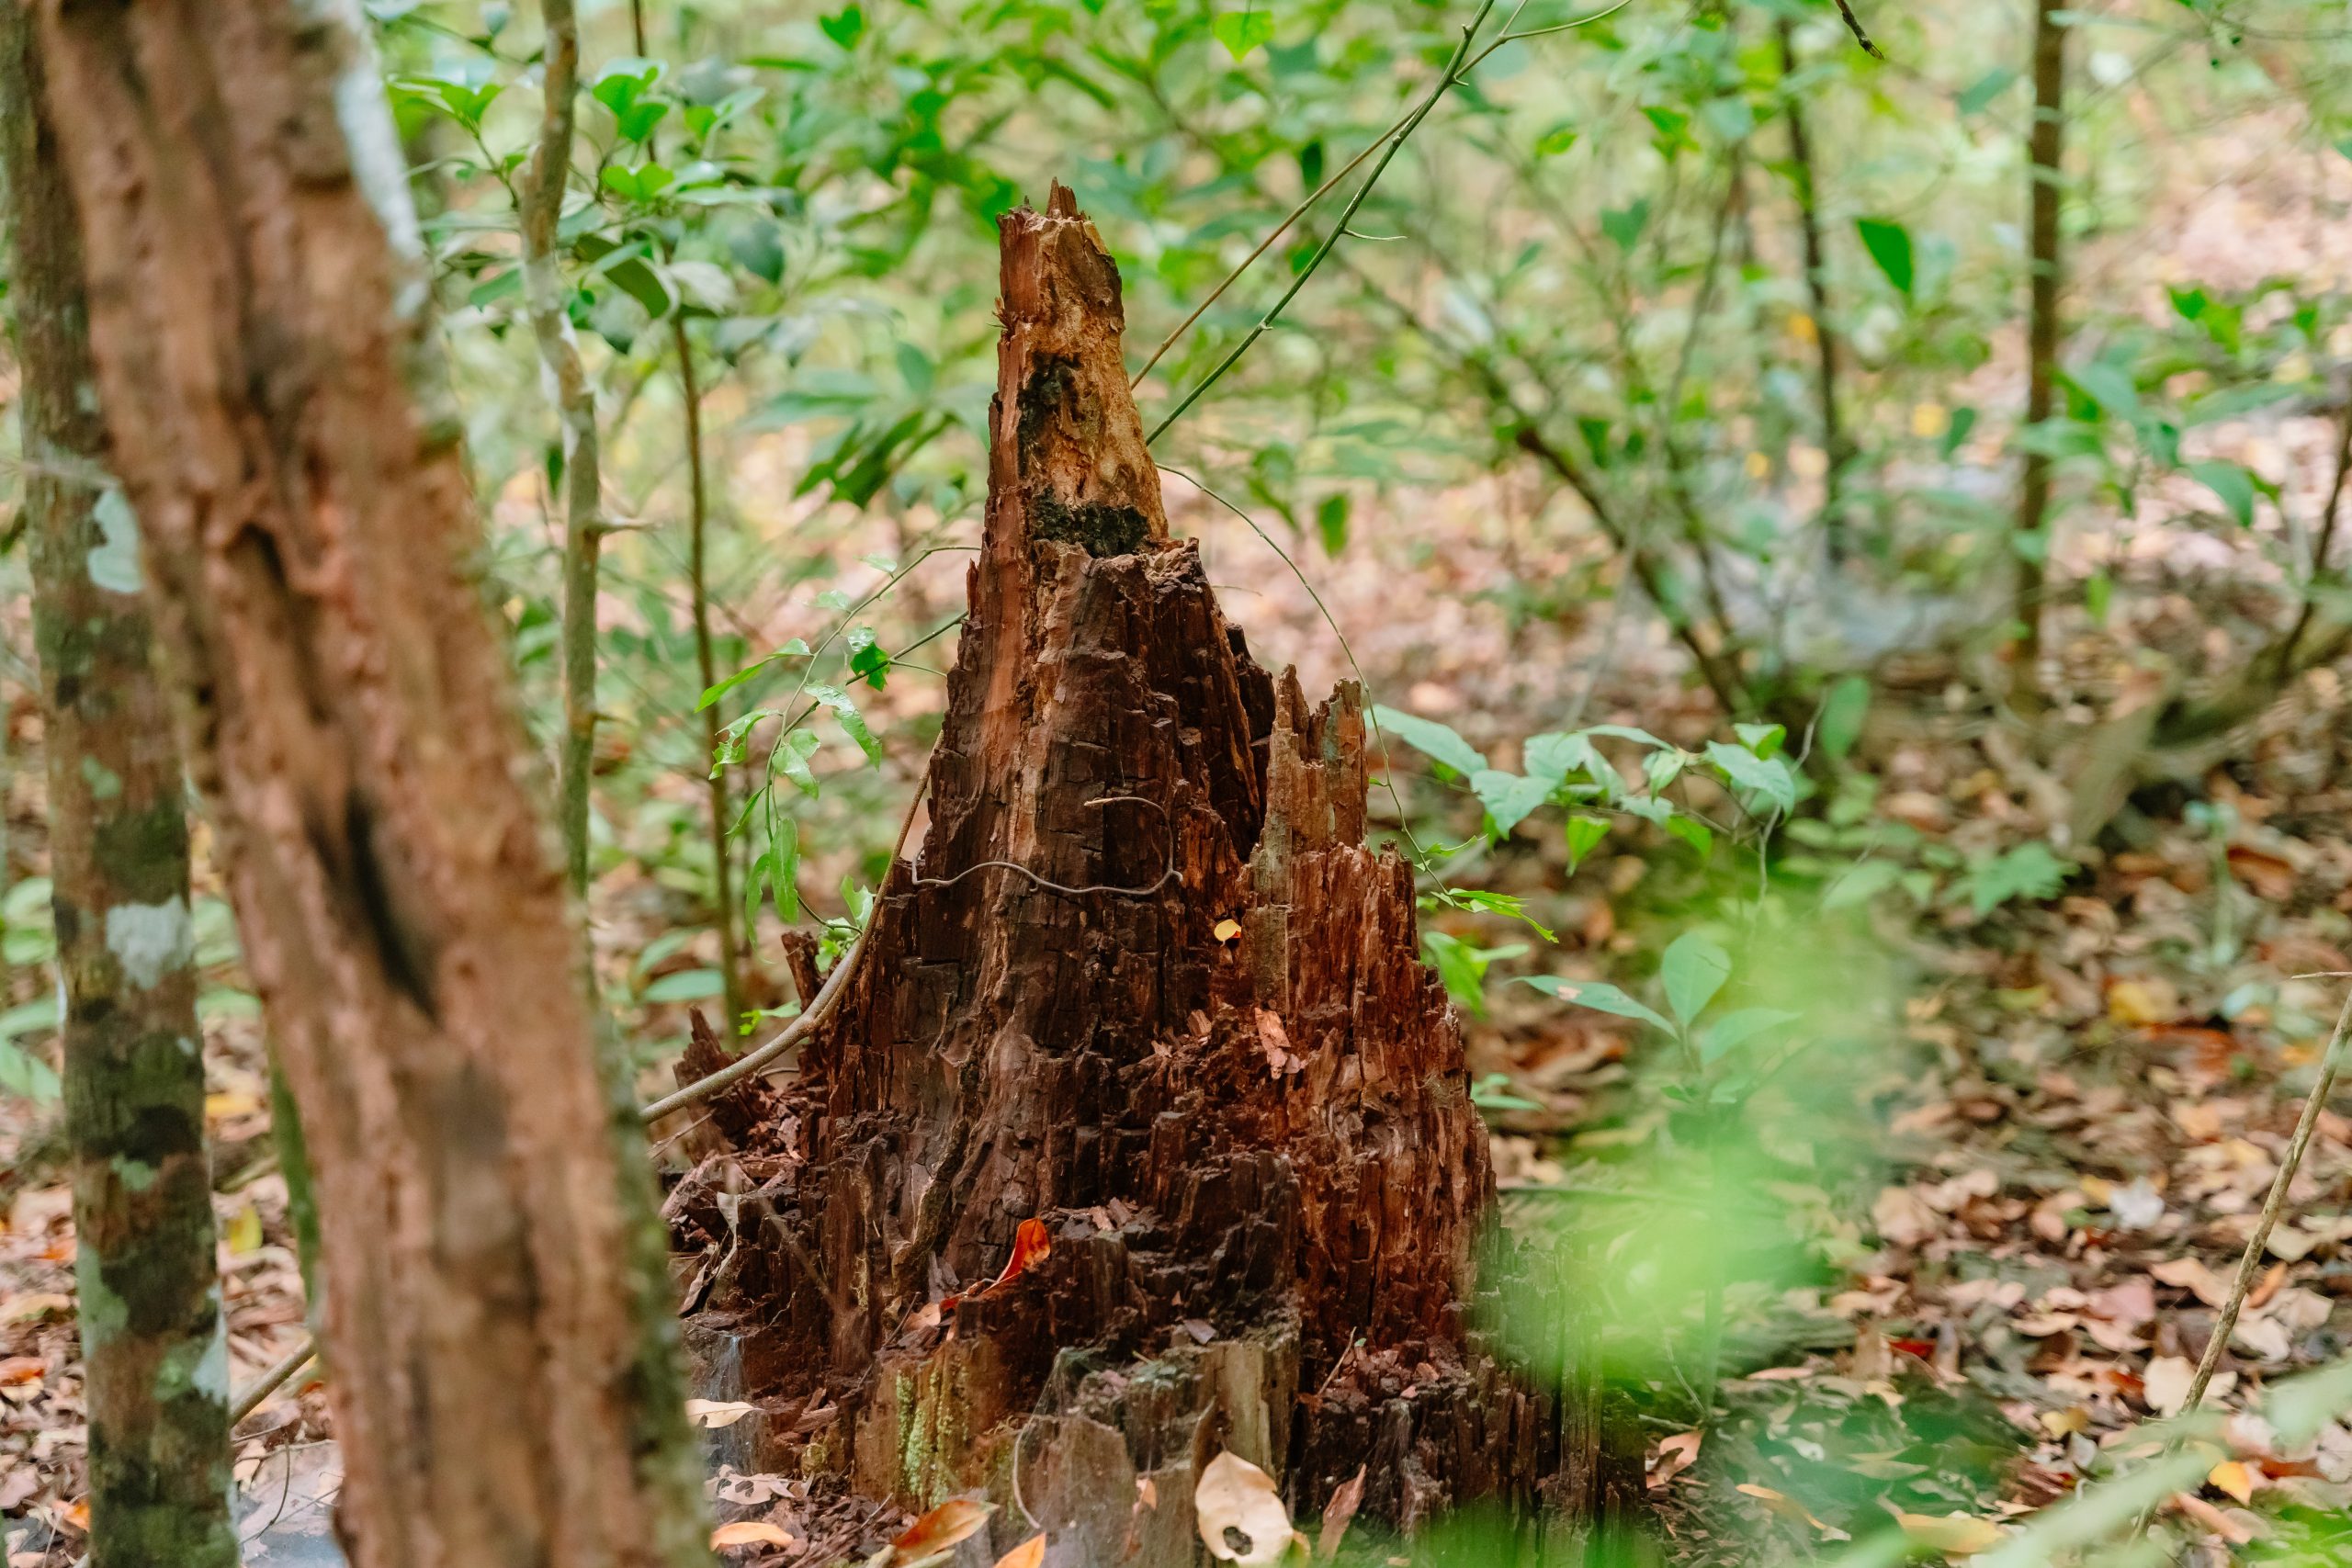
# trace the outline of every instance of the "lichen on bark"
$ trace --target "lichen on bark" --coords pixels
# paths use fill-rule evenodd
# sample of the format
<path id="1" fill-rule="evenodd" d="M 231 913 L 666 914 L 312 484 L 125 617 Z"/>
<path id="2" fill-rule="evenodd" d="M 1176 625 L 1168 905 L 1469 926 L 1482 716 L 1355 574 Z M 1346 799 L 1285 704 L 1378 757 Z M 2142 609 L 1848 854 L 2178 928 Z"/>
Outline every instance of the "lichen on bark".
<path id="1" fill-rule="evenodd" d="M 73 1169 L 88 1444 L 92 1568 L 233 1568 L 239 1554 L 230 1510 L 227 1360 L 204 1130 L 204 1083 L 188 933 L 189 866 L 182 770 L 152 656 L 130 508 L 104 473 L 105 445 L 90 356 L 76 210 L 61 172 L 43 96 L 42 60 L 25 8 L 0 6 L 0 164 L 6 177 L 34 626 L 42 675 L 55 928 L 63 987 L 63 1108 Z"/>

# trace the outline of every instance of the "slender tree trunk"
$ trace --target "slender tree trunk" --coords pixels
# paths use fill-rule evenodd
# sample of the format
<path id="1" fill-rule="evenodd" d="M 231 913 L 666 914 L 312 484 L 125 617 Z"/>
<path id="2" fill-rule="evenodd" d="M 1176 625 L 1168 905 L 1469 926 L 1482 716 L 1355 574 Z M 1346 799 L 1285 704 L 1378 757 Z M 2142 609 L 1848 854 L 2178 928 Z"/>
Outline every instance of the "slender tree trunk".
<path id="1" fill-rule="evenodd" d="M 28 12 L 0 5 L 0 158 L 7 182 L 34 624 L 42 677 L 55 927 L 65 996 L 63 1089 L 74 1178 L 79 1304 L 89 1439 L 90 1562 L 96 1568 L 234 1568 L 239 1553 L 229 1506 L 228 1371 L 204 1122 L 204 1069 L 197 1019 L 183 775 L 151 649 L 132 511 L 104 472 L 105 439 L 91 358 L 76 213 L 45 110 L 42 62 Z"/>
<path id="2" fill-rule="evenodd" d="M 533 758 L 477 573 L 483 543 L 434 342 L 423 256 L 394 132 L 356 7 L 264 0 L 41 1 L 41 29 L 65 172 L 81 206 L 96 359 L 116 465 L 143 530 L 153 611 L 177 685 L 191 770 L 213 804 L 241 931 L 306 1136 L 321 1222 L 330 1390 L 347 1472 L 338 1517 L 355 1568 L 667 1568 L 703 1561 L 693 1433 L 685 1427 L 643 1145 L 613 1053 L 600 1064 L 576 921 L 532 787 Z"/>
<path id="3" fill-rule="evenodd" d="M 569 295 L 558 260 L 558 231 L 571 169 L 580 59 L 577 20 L 571 0 L 545 0 L 543 122 L 520 188 L 519 222 L 526 309 L 560 428 L 564 486 L 562 650 L 562 729 L 559 765 L 558 818 L 568 870 L 575 892 L 585 895 L 589 873 L 588 840 L 595 723 L 596 609 L 603 535 L 601 463 L 594 387 L 585 371 L 566 306 Z"/>
<path id="4" fill-rule="evenodd" d="M 1844 558 L 1848 547 L 1841 488 L 1845 471 L 1853 456 L 1850 439 L 1845 432 L 1838 396 L 1841 349 L 1830 318 L 1826 253 L 1817 204 L 1816 168 L 1803 106 L 1793 95 L 1783 95 L 1793 182 L 1800 219 L 1805 277 L 1814 323 L 1816 352 L 1816 394 L 1826 462 L 1824 497 L 1821 516 L 1826 552 L 1833 564 Z M 1783 81 L 1797 70 L 1792 25 L 1785 15 L 1777 23 Z"/>
<path id="5" fill-rule="evenodd" d="M 1465 1330 L 1473 1243 L 1492 1214 L 1487 1145 L 1443 988 L 1418 958 L 1411 867 L 1364 845 L 1364 717 L 1353 685 L 1310 707 L 1294 675 L 1260 669 L 1215 600 L 1194 544 L 1171 537 L 1123 367 L 1119 275 L 1068 191 L 1056 185 L 1047 209 L 1004 217 L 1000 360 L 985 534 L 928 786 L 933 818 L 917 860 L 892 866 L 836 1014 L 804 1044 L 802 1086 L 779 1108 L 745 1097 L 744 1165 L 775 1174 L 736 1202 L 691 1184 L 671 1199 L 677 1224 L 719 1236 L 729 1260 L 695 1337 L 752 1393 L 797 1396 L 810 1449 L 788 1461 L 848 1470 L 862 1488 L 924 1504 L 977 1483 L 1020 1495 L 1070 1562 L 1186 1568 L 1196 1561 L 1191 1487 L 1219 1446 L 1283 1477 L 1294 1506 L 1309 1511 L 1364 1466 L 1366 1508 L 1409 1525 L 1449 1498 L 1530 1495 L 1560 1467 L 1555 1408 L 1501 1371 Z"/>
<path id="6" fill-rule="evenodd" d="M 678 362 L 690 486 L 689 583 L 697 666 L 702 689 L 707 690 L 718 681 L 710 621 L 707 565 L 707 485 L 701 423 L 700 391 L 689 333 L 682 312 L 673 315 L 674 348 Z M 744 1004 L 735 922 L 734 885 L 729 840 L 729 793 L 725 770 L 716 765 L 722 727 L 721 704 L 715 703 L 702 710 L 705 770 L 723 989 L 729 1037 L 741 1023 Z"/>
<path id="7" fill-rule="evenodd" d="M 2064 60 L 2066 31 L 2062 0 L 2035 0 L 2033 47 L 2034 112 L 2029 141 L 2029 259 L 2030 299 L 2028 335 L 2028 391 L 2024 420 L 2030 429 L 2051 417 L 2061 328 L 2058 316 L 2062 273 L 2060 218 L 2064 114 Z M 2015 529 L 2013 615 L 2022 628 L 2013 652 L 2012 692 L 2018 702 L 2030 708 L 2041 702 L 2041 622 L 2046 594 L 2051 462 L 2042 453 L 2029 450 L 2024 458 Z"/>

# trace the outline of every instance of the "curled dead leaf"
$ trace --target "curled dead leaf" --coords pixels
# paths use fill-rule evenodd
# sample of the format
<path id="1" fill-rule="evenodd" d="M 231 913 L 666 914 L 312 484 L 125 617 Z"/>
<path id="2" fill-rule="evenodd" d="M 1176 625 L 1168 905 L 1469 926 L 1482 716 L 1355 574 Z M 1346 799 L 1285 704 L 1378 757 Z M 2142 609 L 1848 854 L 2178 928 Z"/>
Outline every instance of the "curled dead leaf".
<path id="1" fill-rule="evenodd" d="M 921 1516 L 893 1541 L 888 1568 L 914 1568 L 915 1564 L 943 1560 L 954 1547 L 981 1530 L 995 1506 L 971 1498 L 952 1498 Z"/>
<path id="2" fill-rule="evenodd" d="M 1355 1474 L 1334 1492 L 1324 1511 L 1316 1552 L 1317 1561 L 1328 1562 L 1335 1558 L 1351 1523 L 1362 1502 L 1367 1468 L 1361 1464 Z"/>
<path id="3" fill-rule="evenodd" d="M 1792 1522 L 1805 1524 L 1833 1539 L 1849 1539 L 1848 1533 L 1821 1520 L 1801 1503 L 1779 1491 L 1754 1483 L 1743 1483 L 1736 1485 L 1736 1491 L 1760 1501 L 1777 1517 Z"/>
<path id="4" fill-rule="evenodd" d="M 1243 930 L 1238 921 L 1228 918 L 1217 922 L 1213 931 L 1214 938 L 1221 943 L 1227 943 L 1238 940 Z"/>
<path id="5" fill-rule="evenodd" d="M 1262 1568 L 1278 1561 L 1292 1544 L 1294 1535 L 1287 1511 L 1271 1477 L 1261 1468 L 1227 1451 L 1220 1451 L 1204 1470 L 1194 1489 L 1197 1529 L 1213 1557 L 1249 1568 Z"/>
<path id="6" fill-rule="evenodd" d="M 1700 1431 L 1691 1431 L 1669 1436 L 1660 1440 L 1646 1480 L 1646 1486 L 1651 1489 L 1662 1488 L 1695 1462 L 1704 1435 Z"/>
<path id="7" fill-rule="evenodd" d="M 1039 1262 L 1051 1256 L 1051 1232 L 1042 1220 L 1034 1217 L 1022 1221 L 1017 1230 L 1012 1252 L 1000 1275 L 971 1291 L 944 1298 L 937 1305 L 942 1314 L 952 1312 L 961 1300 L 984 1296 L 1008 1284 Z"/>
<path id="8" fill-rule="evenodd" d="M 715 1401 L 700 1399 L 690 1399 L 685 1402 L 685 1409 L 689 1418 L 698 1426 L 707 1429 L 721 1429 L 730 1427 L 750 1415 L 758 1413 L 760 1407 L 754 1404 L 739 1401 Z"/>
<path id="9" fill-rule="evenodd" d="M 769 1545 L 786 1549 L 796 1544 L 795 1538 L 775 1524 L 763 1521 L 740 1520 L 718 1527 L 711 1534 L 709 1544 L 712 1549 L 720 1551 L 756 1545 Z"/>
<path id="10" fill-rule="evenodd" d="M 1013 1547 L 998 1559 L 995 1568 L 1042 1568 L 1046 1545 L 1046 1536 L 1040 1533 Z"/>
<path id="11" fill-rule="evenodd" d="M 2249 1503 L 2258 1483 L 2256 1472 L 2245 1462 L 2237 1460 L 2227 1460 L 2217 1464 L 2208 1472 L 2207 1483 L 2242 1504 Z"/>
<path id="12" fill-rule="evenodd" d="M 1986 1551 L 2003 1540 L 2000 1529 L 1990 1521 L 1957 1512 L 1940 1517 L 1897 1512 L 1895 1517 L 1905 1536 L 1918 1545 L 1953 1556 L 1966 1556 Z"/>

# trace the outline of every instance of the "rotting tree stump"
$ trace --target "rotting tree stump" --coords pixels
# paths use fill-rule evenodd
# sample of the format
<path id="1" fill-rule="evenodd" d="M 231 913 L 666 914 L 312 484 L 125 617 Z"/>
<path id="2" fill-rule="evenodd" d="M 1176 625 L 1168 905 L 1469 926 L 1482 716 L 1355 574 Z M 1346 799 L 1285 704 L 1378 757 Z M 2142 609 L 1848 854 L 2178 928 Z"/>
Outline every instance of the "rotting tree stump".
<path id="1" fill-rule="evenodd" d="M 764 1400 L 772 1414 L 732 1439 L 739 1462 L 827 1470 L 916 1507 L 978 1486 L 1025 1507 L 1052 1535 L 1049 1562 L 1156 1567 L 1195 1561 L 1191 1476 L 1223 1447 L 1270 1470 L 1301 1514 L 1366 1466 L 1365 1511 L 1408 1528 L 1449 1501 L 1590 1491 L 1591 1454 L 1564 1456 L 1557 1404 L 1500 1369 L 1467 1322 L 1473 1250 L 1491 1221 L 1494 1185 L 1454 1015 L 1419 954 L 1410 866 L 1366 848 L 1363 699 L 1351 684 L 1310 708 L 1293 673 L 1270 677 L 1222 615 L 1193 542 L 1171 539 L 1121 358 L 1121 281 L 1095 231 L 1057 185 L 1046 209 L 1002 219 L 1001 339 L 984 540 L 928 786 L 932 817 L 916 862 L 891 867 L 841 1009 L 803 1049 L 800 1079 L 737 1145 L 672 1194 L 673 1233 L 709 1247 L 688 1303 L 708 1394 Z M 1051 1254 L 995 1288 L 1023 1221 L 1043 1222 Z"/>

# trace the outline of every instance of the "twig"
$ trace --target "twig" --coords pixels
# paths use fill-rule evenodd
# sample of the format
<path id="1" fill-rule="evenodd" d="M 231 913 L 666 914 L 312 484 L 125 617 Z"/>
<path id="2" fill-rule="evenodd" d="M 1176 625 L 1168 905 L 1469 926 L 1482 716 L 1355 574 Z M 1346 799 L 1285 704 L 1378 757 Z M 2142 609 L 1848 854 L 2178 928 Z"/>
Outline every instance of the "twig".
<path id="1" fill-rule="evenodd" d="M 1384 140 L 1382 155 L 1359 186 L 1329 232 L 1277 301 L 1240 342 L 1159 421 L 1145 440 L 1148 447 L 1233 367 L 1276 321 L 1332 250 L 1396 154 L 1446 92 L 1462 78 L 1476 35 L 1492 11 L 1497 0 L 1483 0 L 1472 21 L 1465 26 L 1447 68 L 1396 131 Z"/>
<path id="2" fill-rule="evenodd" d="M 1883 62 L 1887 58 L 1866 32 L 1848 0 L 1835 0 L 1838 11 L 1848 28 L 1865 53 Z"/>
<path id="3" fill-rule="evenodd" d="M 2348 992 L 2289 1146 L 2272 1185 L 2256 1224 L 2248 1238 L 2234 1280 L 2189 1385 L 2183 1409 L 2191 1413 L 2198 1408 L 2237 1321 L 2267 1243 L 2340 1069 L 2348 1032 L 2352 1033 L 2352 990 Z"/>
<path id="4" fill-rule="evenodd" d="M 872 933 L 871 918 L 866 928 L 837 964 L 808 1006 L 771 1040 L 715 1072 L 639 1108 L 640 1121 L 649 1124 L 673 1111 L 706 1100 L 756 1073 L 794 1046 L 831 1016 L 865 954 Z M 909 804 L 889 858 L 894 866 L 902 852 L 928 784 L 927 772 Z"/>
<path id="5" fill-rule="evenodd" d="M 232 1399 L 229 1408 L 228 1424 L 232 1428 L 253 1413 L 265 1401 L 313 1359 L 318 1348 L 314 1337 L 306 1334 L 294 1349 L 259 1375 Z"/>

